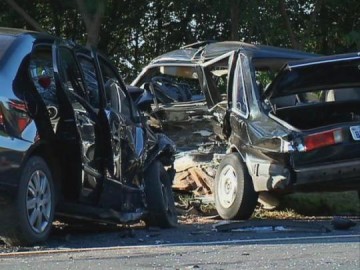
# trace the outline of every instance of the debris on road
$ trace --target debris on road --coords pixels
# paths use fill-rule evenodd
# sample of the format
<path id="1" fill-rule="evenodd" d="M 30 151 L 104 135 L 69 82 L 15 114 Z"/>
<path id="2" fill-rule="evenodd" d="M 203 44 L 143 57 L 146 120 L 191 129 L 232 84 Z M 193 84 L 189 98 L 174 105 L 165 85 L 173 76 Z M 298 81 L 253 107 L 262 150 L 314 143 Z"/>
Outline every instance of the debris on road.
<path id="1" fill-rule="evenodd" d="M 356 225 L 356 222 L 352 221 L 351 219 L 340 217 L 334 217 L 331 222 L 331 224 L 334 228 L 336 230 L 347 230 Z"/>
<path id="2" fill-rule="evenodd" d="M 286 220 L 251 220 L 247 221 L 222 221 L 218 223 L 213 225 L 213 229 L 218 232 L 277 232 L 282 231 L 295 232 L 331 232 L 331 229 L 324 225 L 325 224 L 316 223 L 312 221 Z"/>
<path id="3" fill-rule="evenodd" d="M 183 152 L 179 153 L 176 158 L 174 165 L 176 172 L 175 178 L 173 184 L 173 190 L 176 192 L 185 192 L 194 194 L 194 196 L 200 196 L 209 195 L 213 194 L 214 184 L 214 180 L 218 163 L 219 155 L 215 155 L 212 151 L 206 151 L 192 150 L 194 151 Z"/>

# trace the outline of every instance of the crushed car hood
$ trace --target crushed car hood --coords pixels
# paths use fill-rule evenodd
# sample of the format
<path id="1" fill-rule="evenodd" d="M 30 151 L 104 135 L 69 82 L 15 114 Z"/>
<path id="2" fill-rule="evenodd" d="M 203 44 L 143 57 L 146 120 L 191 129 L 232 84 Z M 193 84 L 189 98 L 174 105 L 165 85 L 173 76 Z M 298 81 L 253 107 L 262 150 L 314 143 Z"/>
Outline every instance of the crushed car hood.
<path id="1" fill-rule="evenodd" d="M 276 77 L 263 93 L 266 98 L 272 98 L 319 90 L 324 90 L 356 87 L 360 87 L 360 52 L 346 54 L 312 58 L 313 59 L 290 62 L 283 67 Z"/>

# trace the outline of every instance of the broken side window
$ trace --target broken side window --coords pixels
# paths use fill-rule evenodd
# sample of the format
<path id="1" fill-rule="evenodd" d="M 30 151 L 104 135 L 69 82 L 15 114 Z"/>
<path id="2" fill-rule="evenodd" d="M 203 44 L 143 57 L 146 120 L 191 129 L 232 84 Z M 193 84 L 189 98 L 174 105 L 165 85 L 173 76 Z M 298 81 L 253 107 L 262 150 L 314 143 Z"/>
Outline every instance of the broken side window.
<path id="1" fill-rule="evenodd" d="M 55 105 L 59 103 L 58 102 L 56 94 L 56 89 L 52 61 L 52 54 L 51 47 L 43 46 L 37 46 L 32 53 L 29 65 L 29 72 L 36 89 L 42 98 L 46 105 L 51 104 Z"/>
<path id="2" fill-rule="evenodd" d="M 132 115 L 131 112 L 131 107 L 130 102 L 128 98 L 125 93 L 126 89 L 122 89 L 123 84 L 120 82 L 116 73 L 111 67 L 111 66 L 101 59 L 100 60 L 100 66 L 104 82 L 104 86 L 106 98 L 106 102 L 107 106 L 122 114 L 126 117 L 130 119 Z"/>
<path id="3" fill-rule="evenodd" d="M 85 87 L 86 85 L 87 92 L 89 99 L 90 104 L 95 108 L 100 108 L 99 89 L 98 81 L 97 77 L 94 62 L 84 57 L 80 56 L 79 61 L 83 72 Z"/>
<path id="4" fill-rule="evenodd" d="M 204 80 L 206 83 L 204 86 L 204 90 L 207 97 L 207 102 L 210 108 L 218 107 L 222 107 L 227 106 L 226 102 L 228 97 L 227 95 L 227 91 L 229 80 L 229 60 L 233 53 L 234 52 L 230 52 L 225 54 L 206 62 L 202 65 L 204 73 Z"/>
<path id="5" fill-rule="evenodd" d="M 69 49 L 65 47 L 59 47 L 60 57 L 60 68 L 59 72 L 62 74 L 63 82 L 66 86 L 66 90 L 70 91 L 74 91 L 75 94 L 81 97 L 87 101 L 87 96 L 83 82 L 82 75 L 73 52 Z"/>
<path id="6" fill-rule="evenodd" d="M 228 63 L 228 58 L 225 58 L 220 61 L 213 64 L 208 67 L 212 75 L 212 79 L 217 90 L 221 96 L 224 101 L 227 97 L 227 92 L 228 72 L 228 68 L 229 70 Z"/>
<path id="7" fill-rule="evenodd" d="M 241 54 L 240 55 L 237 61 L 237 65 L 235 71 L 235 78 L 233 84 L 233 94 L 232 98 L 233 102 L 233 108 L 241 114 L 242 116 L 247 117 L 248 113 L 248 107 L 246 93 L 246 87 L 250 86 L 245 84 L 243 68 L 243 62 L 247 59 L 245 55 Z"/>

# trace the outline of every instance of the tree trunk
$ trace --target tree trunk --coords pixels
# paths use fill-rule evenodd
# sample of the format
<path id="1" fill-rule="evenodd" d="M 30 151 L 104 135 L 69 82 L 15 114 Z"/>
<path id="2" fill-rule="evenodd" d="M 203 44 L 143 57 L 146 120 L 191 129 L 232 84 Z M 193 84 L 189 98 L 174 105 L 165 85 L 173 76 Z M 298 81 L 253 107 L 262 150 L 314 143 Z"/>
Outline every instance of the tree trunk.
<path id="1" fill-rule="evenodd" d="M 309 19 L 305 25 L 304 30 L 304 36 L 308 39 L 320 39 L 319 35 L 317 35 L 318 29 L 317 29 L 319 26 L 321 22 L 321 11 L 323 4 L 324 0 L 316 0 L 314 3 L 314 11 L 310 14 Z M 318 49 L 319 45 L 318 46 L 319 42 L 316 42 L 316 46 L 314 50 Z M 319 32 L 322 33 L 322 31 Z"/>
<path id="2" fill-rule="evenodd" d="M 162 50 L 163 31 L 163 27 L 162 10 L 162 3 L 159 1 L 156 6 L 156 13 L 157 27 L 157 31 L 156 44 L 155 51 L 156 55 L 159 55 Z"/>
<path id="3" fill-rule="evenodd" d="M 329 24 L 328 12 L 327 8 L 324 2 L 321 3 L 320 12 L 319 29 L 321 34 L 320 49 L 321 52 L 326 54 L 330 53 L 329 49 L 328 38 L 328 22 Z"/>
<path id="4" fill-rule="evenodd" d="M 287 7 L 285 1 L 286 0 L 279 0 L 280 10 L 281 14 L 284 19 L 286 29 L 289 35 L 292 46 L 295 49 L 302 49 L 302 47 L 297 40 L 294 33 L 293 29 L 292 29 L 289 17 L 287 13 Z"/>
<path id="5" fill-rule="evenodd" d="M 229 0 L 230 16 L 231 24 L 231 28 L 230 39 L 233 40 L 239 40 L 240 38 L 240 11 L 241 7 L 243 9 L 245 8 L 240 5 L 243 4 L 241 0 Z"/>
<path id="6" fill-rule="evenodd" d="M 83 19 L 84 20 L 87 33 L 87 41 L 86 46 L 89 47 L 97 47 L 97 46 L 99 42 L 99 36 L 101 24 L 101 21 L 104 14 L 105 5 L 103 1 L 97 1 L 96 13 L 92 14 L 90 13 L 86 7 L 85 2 L 83 2 L 87 0 L 76 0 L 77 3 L 81 14 Z"/>
<path id="7" fill-rule="evenodd" d="M 56 36 L 60 36 L 61 34 L 61 22 L 59 16 L 60 12 L 59 14 L 60 9 L 61 11 L 60 6 L 58 3 L 58 2 L 54 2 L 54 4 L 50 5 L 52 13 L 54 25 L 55 33 Z"/>

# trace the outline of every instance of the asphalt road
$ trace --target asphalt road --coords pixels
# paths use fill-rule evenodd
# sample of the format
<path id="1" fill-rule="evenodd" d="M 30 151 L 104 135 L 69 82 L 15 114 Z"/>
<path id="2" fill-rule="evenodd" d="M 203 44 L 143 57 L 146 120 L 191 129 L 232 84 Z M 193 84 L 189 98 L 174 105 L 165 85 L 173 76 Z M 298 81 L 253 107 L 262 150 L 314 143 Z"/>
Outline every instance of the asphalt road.
<path id="1" fill-rule="evenodd" d="M 215 229 L 213 225 L 219 225 L 219 221 L 196 222 L 192 224 L 182 224 L 176 229 L 167 230 L 147 229 L 141 226 L 136 227 L 130 230 L 111 226 L 57 226 L 47 243 L 40 246 L 32 247 L 7 248 L 3 246 L 0 250 L 0 269 L 311 269 L 360 269 L 360 222 L 355 226 L 347 230 L 334 230 L 329 221 L 312 220 L 308 222 L 300 221 L 257 221 L 253 220 L 245 223 L 223 224 Z"/>

